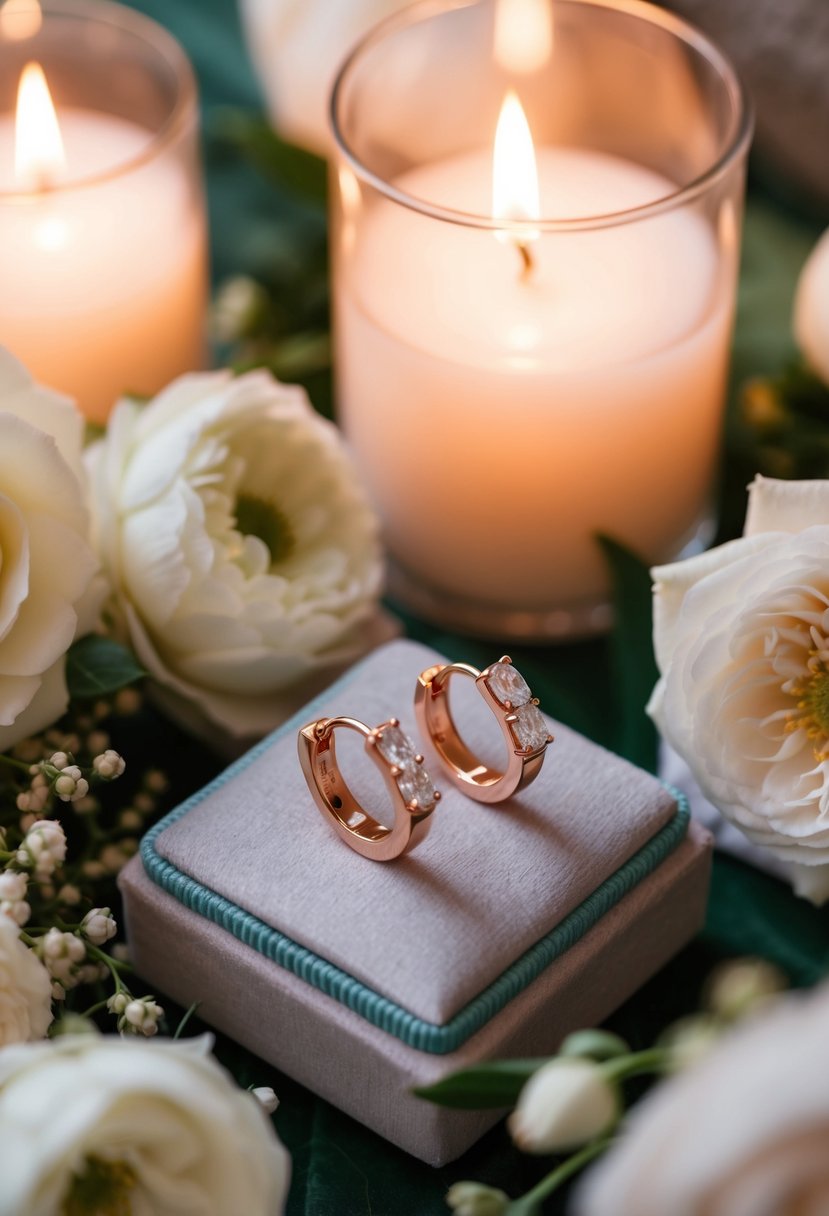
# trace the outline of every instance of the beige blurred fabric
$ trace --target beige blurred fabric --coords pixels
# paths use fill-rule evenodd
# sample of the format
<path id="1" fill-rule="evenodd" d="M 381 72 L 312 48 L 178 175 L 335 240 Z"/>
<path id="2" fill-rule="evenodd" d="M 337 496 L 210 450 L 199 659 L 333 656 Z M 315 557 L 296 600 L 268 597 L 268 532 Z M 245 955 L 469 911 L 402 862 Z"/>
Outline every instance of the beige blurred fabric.
<path id="1" fill-rule="evenodd" d="M 296 733 L 290 731 L 158 837 L 158 852 L 187 874 L 425 1020 L 445 1023 L 578 905 L 674 816 L 674 798 L 653 778 L 563 726 L 551 724 L 556 737 L 537 781 L 509 802 L 488 807 L 471 800 L 440 779 L 440 770 L 427 752 L 427 766 L 443 795 L 429 837 L 416 851 L 392 863 L 378 864 L 355 854 L 335 835 L 312 801 L 298 763 Z M 415 739 L 412 701 L 417 674 L 442 658 L 432 649 L 401 639 L 372 654 L 340 686 L 317 701 L 314 716 L 347 714 L 373 727 L 395 715 Z M 475 753 L 495 760 L 503 747 L 499 727 L 471 681 L 454 678 L 450 691 L 457 722 Z M 378 818 L 388 813 L 385 785 L 355 732 L 339 731 L 336 742 L 342 770 L 356 797 Z"/>

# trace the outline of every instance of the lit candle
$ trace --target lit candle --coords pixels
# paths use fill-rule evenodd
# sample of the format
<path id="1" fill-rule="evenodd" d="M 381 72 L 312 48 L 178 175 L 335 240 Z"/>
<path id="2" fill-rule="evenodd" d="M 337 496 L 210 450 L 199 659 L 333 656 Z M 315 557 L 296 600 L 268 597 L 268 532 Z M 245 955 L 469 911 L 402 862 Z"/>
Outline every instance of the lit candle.
<path id="1" fill-rule="evenodd" d="M 501 232 L 425 218 L 416 210 L 375 195 L 359 210 L 361 190 L 349 167 L 341 168 L 341 232 L 337 311 L 340 409 L 346 430 L 383 519 L 389 550 L 411 586 L 419 584 L 435 598 L 527 615 L 529 633 L 590 628 L 589 608 L 607 596 L 607 576 L 594 535 L 607 532 L 651 560 L 666 559 L 691 537 L 706 511 L 717 451 L 733 302 L 731 277 L 722 273 L 716 233 L 691 209 L 668 210 L 643 222 L 550 232 L 531 226 L 540 217 L 577 219 L 634 209 L 675 193 L 676 183 L 627 159 L 581 148 L 542 146 L 536 153 L 517 95 L 507 95 L 492 152 L 460 152 L 403 172 L 390 184 L 395 191 L 434 207 L 505 221 Z"/>
<path id="2" fill-rule="evenodd" d="M 90 419 L 101 423 L 121 393 L 152 394 L 179 373 L 203 364 L 206 285 L 205 233 L 200 210 L 185 171 L 172 155 L 153 155 L 153 133 L 132 121 L 96 110 L 66 107 L 56 114 L 41 65 L 31 61 L 21 73 L 16 113 L 0 117 L 0 341 L 26 364 L 37 379 L 74 397 Z"/>

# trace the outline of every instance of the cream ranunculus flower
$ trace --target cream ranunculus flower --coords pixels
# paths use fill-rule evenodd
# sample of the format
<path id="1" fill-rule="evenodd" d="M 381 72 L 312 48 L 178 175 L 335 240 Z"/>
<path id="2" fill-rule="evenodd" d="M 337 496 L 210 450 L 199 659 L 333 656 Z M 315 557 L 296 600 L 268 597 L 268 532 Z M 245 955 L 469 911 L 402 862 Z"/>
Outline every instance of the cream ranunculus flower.
<path id="1" fill-rule="evenodd" d="M 654 641 L 661 677 L 647 708 L 666 739 L 688 764 L 707 798 L 747 836 L 788 864 L 795 891 L 820 904 L 829 899 L 829 481 L 789 482 L 759 478 L 752 484 L 744 537 L 690 560 L 655 569 Z"/>
<path id="2" fill-rule="evenodd" d="M 43 1038 L 52 1020 L 51 1001 L 51 982 L 48 973 L 33 951 L 19 940 L 20 929 L 8 916 L 0 915 L 0 1048 Z"/>
<path id="3" fill-rule="evenodd" d="M 739 1027 L 695 1065 L 660 1086 L 631 1112 L 615 1148 L 588 1173 L 573 1205 L 578 1216 L 821 1216 L 829 1210 L 829 1088 L 824 1060 L 829 1011 L 829 989 L 825 987 L 815 994 L 787 998 Z"/>
<path id="4" fill-rule="evenodd" d="M 128 1212 L 133 1216 L 275 1216 L 283 1210 L 291 1170 L 288 1155 L 256 1099 L 240 1088 L 209 1054 L 212 1039 L 147 1041 L 88 1035 L 58 1037 L 51 1042 L 7 1049 L 0 1056 L 0 1216 L 48 1216 L 71 1212 Z"/>
<path id="5" fill-rule="evenodd" d="M 796 339 L 811 368 L 829 385 L 829 229 L 819 240 L 804 266 L 799 279 L 795 298 L 794 313 L 794 327 Z"/>
<path id="6" fill-rule="evenodd" d="M 241 0 L 241 11 L 249 48 L 265 91 L 272 120 L 285 139 L 322 155 L 328 155 L 331 141 L 328 125 L 328 100 L 332 84 L 341 63 L 356 43 L 378 22 L 407 6 L 412 0 Z"/>
<path id="7" fill-rule="evenodd" d="M 94 627 L 97 606 L 90 594 L 97 565 L 89 543 L 81 457 L 84 423 L 71 402 L 35 384 L 23 366 L 0 347 L 0 752 L 52 723 L 64 713 L 68 699 L 64 673 L 66 652 L 75 638 Z"/>
<path id="8" fill-rule="evenodd" d="M 314 412 L 301 388 L 283 386 L 263 371 L 237 377 L 219 372 L 181 377 L 145 407 L 123 400 L 112 415 L 107 436 L 90 451 L 95 522 L 100 552 L 135 651 L 155 681 L 177 697 L 197 706 L 212 722 L 234 736 L 264 733 L 280 718 L 280 690 L 354 654 L 363 640 L 360 631 L 374 614 L 383 576 L 377 526 L 337 429 Z"/>

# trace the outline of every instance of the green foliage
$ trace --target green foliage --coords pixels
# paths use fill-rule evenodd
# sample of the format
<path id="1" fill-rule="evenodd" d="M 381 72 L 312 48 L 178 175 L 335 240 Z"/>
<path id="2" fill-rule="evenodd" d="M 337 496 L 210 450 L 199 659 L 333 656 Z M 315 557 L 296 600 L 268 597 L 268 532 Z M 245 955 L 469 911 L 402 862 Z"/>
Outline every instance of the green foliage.
<path id="1" fill-rule="evenodd" d="M 614 626 L 610 641 L 611 672 L 618 715 L 617 737 L 613 749 L 633 763 L 650 771 L 655 771 L 657 754 L 657 735 L 655 727 L 645 713 L 645 707 L 658 678 L 658 673 L 652 643 L 652 581 L 648 567 L 634 554 L 608 536 L 598 538 L 611 573 L 614 609 Z"/>
<path id="2" fill-rule="evenodd" d="M 417 1088 L 413 1092 L 418 1096 L 428 1100 L 437 1105 L 458 1109 L 473 1109 L 500 1108 L 514 1105 L 523 1086 L 536 1070 L 545 1063 L 545 1059 L 507 1060 L 487 1063 L 459 1071 L 428 1087 Z"/>
<path id="3" fill-rule="evenodd" d="M 95 634 L 91 634 L 75 643 L 68 652 L 66 663 L 66 679 L 71 699 L 92 699 L 110 694 L 141 679 L 146 673 L 138 663 L 130 650 L 112 639 Z"/>
<path id="4" fill-rule="evenodd" d="M 587 1029 L 574 1032 L 566 1037 L 559 1048 L 559 1055 L 563 1057 L 585 1058 L 600 1062 L 624 1056 L 630 1053 L 630 1046 L 623 1038 L 608 1031 L 597 1029 Z"/>
<path id="5" fill-rule="evenodd" d="M 764 475 L 782 478 L 823 478 L 829 474 L 829 387 L 800 360 L 793 360 L 778 375 L 750 379 L 740 393 L 738 413 L 731 430 L 731 444 L 734 455 Z"/>
<path id="6" fill-rule="evenodd" d="M 263 116 L 256 113 L 228 108 L 218 110 L 213 119 L 213 135 L 231 146 L 276 186 L 289 191 L 308 205 L 316 206 L 324 215 L 327 203 L 327 165 L 324 160 L 305 150 L 282 140 Z"/>

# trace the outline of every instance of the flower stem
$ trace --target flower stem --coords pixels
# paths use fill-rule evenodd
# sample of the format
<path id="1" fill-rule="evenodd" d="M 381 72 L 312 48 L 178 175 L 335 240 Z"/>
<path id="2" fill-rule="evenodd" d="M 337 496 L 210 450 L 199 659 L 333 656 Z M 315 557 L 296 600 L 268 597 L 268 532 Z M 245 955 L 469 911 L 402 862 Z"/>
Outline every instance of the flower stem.
<path id="1" fill-rule="evenodd" d="M 507 1216 L 533 1216 L 541 1202 L 608 1148 L 612 1142 L 612 1137 L 605 1137 L 592 1142 L 570 1157 L 557 1167 L 528 1192 L 511 1203 L 507 1210 Z"/>
<path id="2" fill-rule="evenodd" d="M 31 776 L 30 768 L 30 764 L 20 761 L 6 754 L 0 754 L 0 763 L 14 768 Z"/>
<path id="3" fill-rule="evenodd" d="M 665 1071 L 671 1060 L 671 1051 L 663 1047 L 655 1047 L 634 1053 L 607 1061 L 601 1066 L 605 1076 L 610 1081 L 621 1082 L 640 1075 Z"/>

